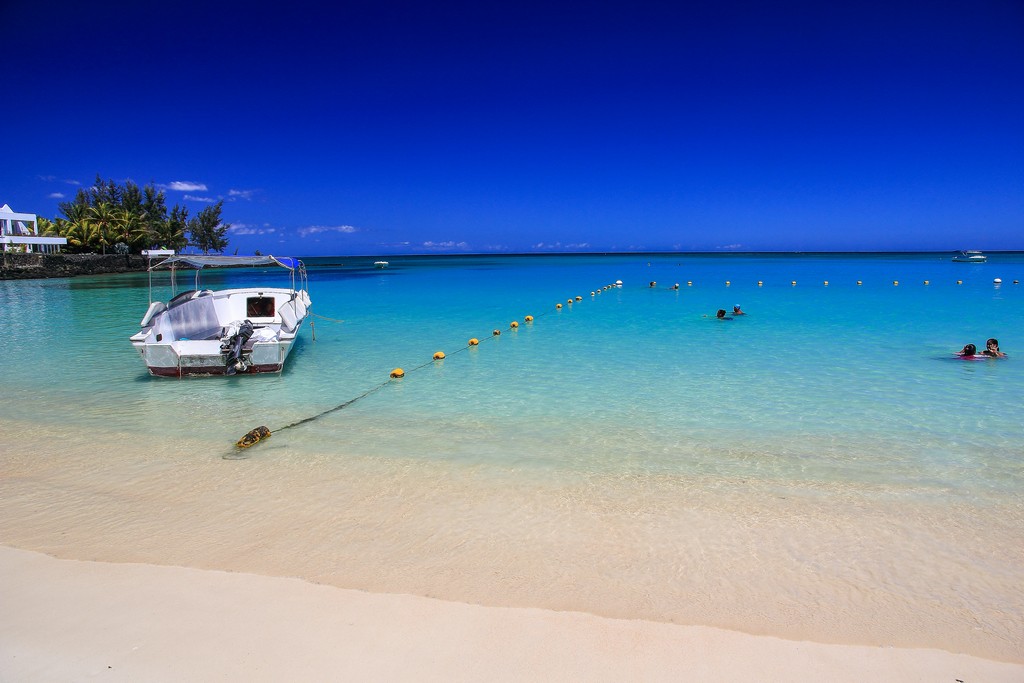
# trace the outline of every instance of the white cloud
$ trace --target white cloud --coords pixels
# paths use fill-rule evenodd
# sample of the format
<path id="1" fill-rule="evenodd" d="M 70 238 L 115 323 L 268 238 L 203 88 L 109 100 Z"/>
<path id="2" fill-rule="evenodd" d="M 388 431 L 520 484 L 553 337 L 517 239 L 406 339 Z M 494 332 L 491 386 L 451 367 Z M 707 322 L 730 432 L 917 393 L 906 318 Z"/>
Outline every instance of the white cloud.
<path id="1" fill-rule="evenodd" d="M 188 200 L 209 203 L 214 203 L 215 201 L 214 199 L 207 197 L 202 197 L 191 195 L 186 194 L 183 198 L 184 200 Z"/>
<path id="2" fill-rule="evenodd" d="M 255 190 L 243 190 L 229 189 L 228 196 L 230 200 L 240 199 L 251 200 Z"/>
<path id="3" fill-rule="evenodd" d="M 458 248 L 459 249 L 469 249 L 469 244 L 463 241 L 459 242 L 451 241 L 438 242 L 428 241 L 422 243 L 422 247 L 433 250 L 448 249 Z"/>
<path id="4" fill-rule="evenodd" d="M 301 237 L 307 237 L 309 236 L 327 232 L 350 233 L 354 233 L 358 231 L 355 227 L 348 225 L 342 225 L 340 226 L 309 226 L 298 229 L 298 232 Z"/>
<path id="5" fill-rule="evenodd" d="M 590 243 L 566 243 L 564 244 L 560 242 L 550 243 L 541 243 L 534 244 L 532 248 L 538 250 L 578 250 L 590 248 Z"/>
<path id="6" fill-rule="evenodd" d="M 276 232 L 276 229 L 268 225 L 256 226 L 244 224 L 231 224 L 227 232 L 237 235 L 261 235 L 272 234 Z"/>
<path id="7" fill-rule="evenodd" d="M 740 244 L 731 244 L 729 245 L 725 245 L 717 246 L 716 249 L 729 250 L 735 250 L 739 249 L 744 245 Z"/>
<path id="8" fill-rule="evenodd" d="M 61 199 L 66 198 L 64 194 L 60 192 L 53 192 L 48 195 L 48 198 L 55 199 Z"/>
<path id="9" fill-rule="evenodd" d="M 172 190 L 186 192 L 205 191 L 208 189 L 206 184 L 184 181 L 173 181 L 166 186 Z"/>

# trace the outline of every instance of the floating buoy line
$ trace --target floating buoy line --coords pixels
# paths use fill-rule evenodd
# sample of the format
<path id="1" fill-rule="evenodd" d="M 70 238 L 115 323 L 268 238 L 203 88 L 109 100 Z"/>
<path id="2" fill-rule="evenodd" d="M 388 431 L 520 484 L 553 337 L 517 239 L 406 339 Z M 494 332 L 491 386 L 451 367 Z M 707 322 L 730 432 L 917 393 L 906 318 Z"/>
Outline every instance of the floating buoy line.
<path id="1" fill-rule="evenodd" d="M 436 351 L 430 360 L 407 371 L 400 367 L 393 368 L 388 379 L 357 396 L 321 412 L 272 430 L 264 425 L 253 428 L 239 439 L 235 444 L 236 450 L 234 454 L 222 456 L 226 459 L 239 459 L 238 451 L 249 448 L 285 430 L 305 424 L 350 406 L 358 401 L 379 391 L 393 382 L 402 380 L 409 374 L 442 361 L 449 357 L 444 351 Z M 452 355 L 478 347 L 482 341 L 474 336 L 468 340 L 465 346 L 454 351 Z M 591 292 L 591 296 L 606 290 L 623 287 L 621 280 Z M 505 330 L 515 331 L 520 328 L 520 321 L 513 319 Z M 576 296 L 567 300 L 569 306 L 582 302 L 583 296 Z M 532 324 L 535 320 L 535 315 L 526 315 L 523 319 L 524 324 Z M 502 329 L 494 329 L 490 338 L 492 339 L 501 335 Z M 554 310 L 563 309 L 562 303 L 557 303 Z M 539 318 L 551 311 L 538 314 Z"/>
<path id="2" fill-rule="evenodd" d="M 444 360 L 448 357 L 443 351 L 436 351 L 430 360 L 407 371 L 400 367 L 393 368 L 388 379 L 353 398 L 314 415 L 293 422 L 273 430 L 263 425 L 253 428 L 236 442 L 236 451 L 248 448 L 282 431 L 308 423 L 350 406 L 358 401 L 379 391 L 393 382 L 403 380 L 407 375 Z M 590 292 L 590 297 L 596 297 L 605 291 L 622 287 L 622 280 L 617 281 Z M 468 340 L 465 346 L 455 351 L 451 355 L 478 347 L 482 341 L 474 336 Z M 565 305 L 570 308 L 583 301 L 583 297 L 578 295 L 566 300 Z M 517 319 L 508 323 L 507 331 L 516 331 L 521 324 Z M 522 323 L 531 324 L 536 318 L 532 315 L 525 315 Z M 491 339 L 499 337 L 503 330 L 495 328 L 492 333 Z M 315 316 L 333 322 L 345 322 L 341 320 L 319 315 Z M 560 302 L 555 304 L 554 311 L 561 311 L 565 306 Z M 992 283 L 997 286 L 1003 284 L 1001 278 L 995 278 Z M 677 283 L 667 289 L 674 291 L 679 290 L 680 285 Z M 900 284 L 898 280 L 893 280 L 891 285 L 897 288 Z M 733 284 L 729 279 L 723 282 L 727 288 Z M 764 281 L 758 280 L 755 286 L 764 287 Z M 651 281 L 648 286 L 656 289 L 657 282 Z M 792 280 L 789 285 L 794 288 L 798 284 L 796 280 Z M 863 286 L 863 280 L 856 280 L 856 286 Z M 225 455 L 225 459 L 237 459 L 237 455 L 233 456 Z M 931 284 L 931 280 L 924 280 L 923 285 L 927 286 Z M 687 287 L 693 287 L 693 281 L 686 281 Z M 955 285 L 962 285 L 964 281 L 957 279 Z M 828 287 L 831 281 L 825 280 L 823 286 Z M 1017 286 L 1020 280 L 1014 279 L 1012 283 Z M 550 310 L 538 315 L 546 315 Z"/>

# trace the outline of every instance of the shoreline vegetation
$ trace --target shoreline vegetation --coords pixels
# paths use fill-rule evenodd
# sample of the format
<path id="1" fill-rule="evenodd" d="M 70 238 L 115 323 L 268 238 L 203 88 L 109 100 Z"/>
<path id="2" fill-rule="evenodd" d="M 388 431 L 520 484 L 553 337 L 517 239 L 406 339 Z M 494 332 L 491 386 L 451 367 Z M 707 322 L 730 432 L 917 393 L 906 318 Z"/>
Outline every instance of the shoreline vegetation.
<path id="1" fill-rule="evenodd" d="M 168 213 L 165 193 L 152 184 L 141 187 L 129 180 L 123 185 L 97 175 L 94 185 L 79 190 L 74 200 L 58 204 L 61 215 L 51 220 L 41 216 L 36 223 L 41 236 L 66 238 L 68 252 L 74 254 L 141 254 L 144 249 L 163 248 L 179 251 L 192 246 L 205 254 L 211 252 L 222 253 L 229 246 L 226 234 L 231 225 L 221 222 L 223 200 L 209 206 L 190 219 L 188 207 L 175 204 Z"/>

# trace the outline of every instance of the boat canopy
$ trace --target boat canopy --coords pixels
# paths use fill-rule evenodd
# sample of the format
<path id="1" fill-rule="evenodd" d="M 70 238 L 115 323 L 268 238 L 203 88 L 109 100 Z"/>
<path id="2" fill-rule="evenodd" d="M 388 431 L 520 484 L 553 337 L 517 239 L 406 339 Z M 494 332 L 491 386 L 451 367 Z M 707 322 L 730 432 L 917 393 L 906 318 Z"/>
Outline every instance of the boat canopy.
<path id="1" fill-rule="evenodd" d="M 244 266 L 269 265 L 274 264 L 293 271 L 302 263 L 296 259 L 285 257 L 276 257 L 271 255 L 261 256 L 190 255 L 174 255 L 151 266 L 151 269 L 166 267 L 172 268 L 179 264 L 184 264 L 199 269 L 208 266 Z"/>

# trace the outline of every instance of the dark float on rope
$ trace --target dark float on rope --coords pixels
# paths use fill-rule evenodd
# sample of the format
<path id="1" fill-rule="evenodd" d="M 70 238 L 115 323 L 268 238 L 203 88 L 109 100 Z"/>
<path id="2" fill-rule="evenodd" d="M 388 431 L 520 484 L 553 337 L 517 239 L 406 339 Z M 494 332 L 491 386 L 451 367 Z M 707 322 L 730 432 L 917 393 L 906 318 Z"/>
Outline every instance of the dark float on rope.
<path id="1" fill-rule="evenodd" d="M 265 426 L 260 426 L 251 430 L 240 439 L 235 445 L 239 448 L 247 448 L 271 436 L 271 430 Z"/>

